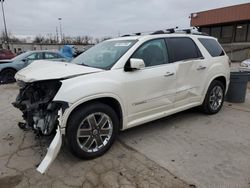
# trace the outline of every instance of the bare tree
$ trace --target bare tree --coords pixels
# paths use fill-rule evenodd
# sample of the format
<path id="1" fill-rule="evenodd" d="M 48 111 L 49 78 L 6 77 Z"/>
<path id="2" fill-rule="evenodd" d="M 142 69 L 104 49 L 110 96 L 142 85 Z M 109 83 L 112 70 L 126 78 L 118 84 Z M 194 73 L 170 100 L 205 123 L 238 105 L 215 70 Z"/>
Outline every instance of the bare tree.
<path id="1" fill-rule="evenodd" d="M 15 36 L 9 31 L 8 34 L 8 41 L 11 43 L 26 43 L 27 42 L 26 39 L 22 39 L 18 38 Z M 5 31 L 1 31 L 0 34 L 0 41 L 4 42 L 5 40 L 6 42 L 6 36 Z"/>
<path id="2" fill-rule="evenodd" d="M 101 41 L 100 40 L 99 38 L 95 38 L 94 41 L 95 44 L 97 44 Z"/>
<path id="3" fill-rule="evenodd" d="M 108 36 L 102 38 L 101 37 L 100 42 L 113 38 L 111 37 L 106 37 Z"/>
<path id="4" fill-rule="evenodd" d="M 40 35 L 38 35 L 34 38 L 33 43 L 37 43 L 38 44 L 43 43 L 44 39 L 44 37 Z"/>
<path id="5" fill-rule="evenodd" d="M 86 35 L 84 36 L 83 37 L 83 44 L 87 45 L 92 43 L 93 37 L 91 37 Z"/>

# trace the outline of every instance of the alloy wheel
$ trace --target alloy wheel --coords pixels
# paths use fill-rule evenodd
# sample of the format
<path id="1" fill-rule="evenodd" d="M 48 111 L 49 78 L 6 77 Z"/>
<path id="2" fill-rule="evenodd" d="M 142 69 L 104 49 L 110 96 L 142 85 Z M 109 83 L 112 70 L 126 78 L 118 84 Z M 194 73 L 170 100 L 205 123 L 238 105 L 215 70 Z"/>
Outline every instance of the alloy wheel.
<path id="1" fill-rule="evenodd" d="M 215 86 L 212 90 L 210 94 L 209 101 L 210 108 L 215 111 L 222 105 L 223 99 L 223 89 L 219 86 Z"/>
<path id="2" fill-rule="evenodd" d="M 101 149 L 108 144 L 109 141 L 112 135 L 113 129 L 113 124 L 111 118 L 106 114 L 102 112 L 98 112 L 90 114 L 80 123 L 80 124 L 77 131 L 77 141 L 81 149 L 85 151 L 90 153 L 99 151 Z"/>

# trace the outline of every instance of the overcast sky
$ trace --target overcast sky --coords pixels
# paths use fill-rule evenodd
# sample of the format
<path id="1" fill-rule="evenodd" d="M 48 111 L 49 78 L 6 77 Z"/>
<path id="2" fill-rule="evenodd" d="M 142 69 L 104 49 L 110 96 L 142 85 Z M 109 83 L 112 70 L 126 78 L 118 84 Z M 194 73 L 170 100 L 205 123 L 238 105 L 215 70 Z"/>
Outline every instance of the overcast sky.
<path id="1" fill-rule="evenodd" d="M 189 17 L 190 13 L 215 8 L 250 2 L 247 0 L 225 0 L 221 1 L 217 0 L 208 0 L 204 1 L 198 0 L 5 0 L 4 4 L 8 31 L 9 31 L 16 35 L 35 35 L 39 34 L 43 35 L 49 33 L 55 34 L 56 29 L 59 25 L 58 18 L 62 17 L 62 29 L 64 34 L 72 36 L 83 35 L 89 35 L 94 37 L 109 36 L 117 36 L 118 33 L 123 34 L 134 32 L 149 31 L 173 27 L 177 26 L 182 27 L 189 27 L 190 22 Z M 3 30 L 2 12 L 1 11 L 0 22 L 0 30 Z"/>

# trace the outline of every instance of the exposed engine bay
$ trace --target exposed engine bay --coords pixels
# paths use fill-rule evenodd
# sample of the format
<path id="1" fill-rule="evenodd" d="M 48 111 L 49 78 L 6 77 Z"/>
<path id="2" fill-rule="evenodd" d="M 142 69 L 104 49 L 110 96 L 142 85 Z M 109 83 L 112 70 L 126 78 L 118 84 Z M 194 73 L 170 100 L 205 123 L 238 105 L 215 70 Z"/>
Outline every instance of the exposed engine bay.
<path id="1" fill-rule="evenodd" d="M 15 102 L 12 102 L 13 106 L 21 110 L 23 114 L 23 118 L 26 123 L 19 123 L 19 127 L 25 129 L 30 129 L 30 128 L 34 130 L 38 133 L 42 135 L 50 135 L 57 128 L 58 122 L 58 113 L 59 109 L 63 107 L 63 103 L 57 102 L 52 101 L 54 97 L 58 91 L 61 86 L 61 82 L 58 80 L 48 80 L 42 81 L 37 82 L 29 83 L 18 81 L 18 84 L 20 88 L 20 91 L 17 97 Z"/>

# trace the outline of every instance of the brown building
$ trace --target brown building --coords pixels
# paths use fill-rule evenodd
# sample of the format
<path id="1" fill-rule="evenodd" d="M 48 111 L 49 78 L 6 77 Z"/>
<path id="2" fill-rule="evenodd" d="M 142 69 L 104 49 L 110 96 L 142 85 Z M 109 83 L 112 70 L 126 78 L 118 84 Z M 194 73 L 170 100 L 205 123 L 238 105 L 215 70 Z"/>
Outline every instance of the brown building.
<path id="1" fill-rule="evenodd" d="M 191 26 L 196 27 L 202 32 L 206 33 L 217 38 L 233 61 L 240 61 L 247 58 L 250 58 L 250 2 L 245 4 L 235 5 L 234 6 L 226 7 L 210 10 L 200 12 L 192 13 L 191 16 Z"/>

